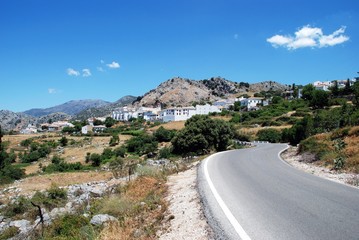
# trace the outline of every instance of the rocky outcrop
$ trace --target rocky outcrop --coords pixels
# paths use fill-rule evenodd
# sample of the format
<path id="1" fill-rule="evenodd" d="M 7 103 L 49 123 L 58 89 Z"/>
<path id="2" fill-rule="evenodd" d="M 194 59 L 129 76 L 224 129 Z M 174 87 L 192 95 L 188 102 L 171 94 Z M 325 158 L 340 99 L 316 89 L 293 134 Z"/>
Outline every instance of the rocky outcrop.
<path id="1" fill-rule="evenodd" d="M 5 110 L 0 110 L 0 122 L 2 129 L 2 130 L 6 131 L 15 130 L 19 130 L 24 128 L 29 124 L 36 124 L 36 118 L 30 116 L 23 113 L 16 113 L 11 111 Z"/>
<path id="2" fill-rule="evenodd" d="M 252 84 L 250 84 L 249 90 L 252 92 L 257 92 L 266 91 L 264 92 L 271 91 L 284 91 L 292 89 L 290 85 L 285 85 L 278 83 L 274 81 L 265 81 L 263 82 Z"/>
<path id="3" fill-rule="evenodd" d="M 67 191 L 67 202 L 65 206 L 51 209 L 48 213 L 47 209 L 42 208 L 43 221 L 45 226 L 51 224 L 52 221 L 62 215 L 67 214 L 75 213 L 80 206 L 86 211 L 90 211 L 90 200 L 103 197 L 106 194 L 113 192 L 115 187 L 119 184 L 125 181 L 125 179 L 112 179 L 108 181 L 99 181 L 80 184 L 72 185 L 66 187 Z M 0 216 L 0 234 L 9 227 L 15 227 L 19 229 L 19 233 L 16 239 L 19 239 L 26 235 L 40 224 L 40 219 L 39 215 L 33 223 L 26 219 L 14 220 Z M 112 216 L 104 214 L 92 216 L 91 223 L 94 225 L 101 225 L 109 221 L 117 221 L 117 219 Z M 21 196 L 21 189 L 17 189 L 14 187 L 4 189 L 0 192 L 0 196 L 4 196 L 3 193 L 12 190 L 17 196 Z M 85 213 L 84 216 L 89 217 L 90 215 Z M 12 202 L 16 201 L 16 199 L 12 198 Z"/>

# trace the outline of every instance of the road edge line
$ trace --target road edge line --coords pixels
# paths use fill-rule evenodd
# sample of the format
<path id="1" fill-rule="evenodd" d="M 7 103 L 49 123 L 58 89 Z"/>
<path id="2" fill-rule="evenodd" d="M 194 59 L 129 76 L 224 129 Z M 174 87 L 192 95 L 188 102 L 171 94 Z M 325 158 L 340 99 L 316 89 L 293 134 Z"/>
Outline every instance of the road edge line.
<path id="1" fill-rule="evenodd" d="M 218 193 L 212 181 L 209 176 L 208 169 L 207 167 L 209 159 L 211 159 L 213 155 L 205 159 L 204 166 L 204 174 L 208 184 L 217 202 L 221 208 L 227 218 L 233 227 L 234 229 L 242 240 L 252 240 L 244 230 L 243 228 L 235 218 L 223 200 Z"/>

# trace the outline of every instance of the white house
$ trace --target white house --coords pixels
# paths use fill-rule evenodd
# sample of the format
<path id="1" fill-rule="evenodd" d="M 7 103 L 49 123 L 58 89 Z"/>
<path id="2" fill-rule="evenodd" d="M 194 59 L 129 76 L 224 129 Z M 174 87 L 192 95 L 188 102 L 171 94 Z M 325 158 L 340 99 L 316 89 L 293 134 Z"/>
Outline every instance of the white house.
<path id="1" fill-rule="evenodd" d="M 85 125 L 87 126 L 83 126 L 81 130 L 82 135 L 83 134 L 87 134 L 91 131 L 93 130 L 93 125 Z"/>
<path id="2" fill-rule="evenodd" d="M 207 105 L 196 105 L 196 113 L 194 114 L 204 115 L 208 115 L 209 113 L 216 112 L 218 113 L 221 112 L 217 106 L 212 106 L 214 105 L 205 104 Z"/>
<path id="3" fill-rule="evenodd" d="M 36 126 L 32 125 L 33 124 L 28 124 L 28 126 L 24 129 L 19 132 L 22 134 L 28 134 L 37 133 L 37 130 Z"/>
<path id="4" fill-rule="evenodd" d="M 128 121 L 133 117 L 135 110 L 131 108 L 125 107 L 123 107 L 113 111 L 112 114 L 112 118 L 119 121 Z"/>
<path id="5" fill-rule="evenodd" d="M 185 121 L 195 115 L 208 115 L 209 113 L 216 112 L 220 112 L 220 109 L 216 106 L 212 106 L 208 104 L 204 105 L 196 105 L 196 107 L 187 107 L 171 108 L 162 110 L 160 114 L 160 117 L 163 122 L 178 121 Z"/>
<path id="6" fill-rule="evenodd" d="M 245 98 L 242 100 L 241 101 L 241 106 L 244 106 L 248 109 L 246 110 L 251 110 L 257 108 L 257 106 L 262 104 L 263 100 L 263 98 L 256 97 L 252 97 L 250 98 Z"/>
<path id="7" fill-rule="evenodd" d="M 88 134 L 89 132 L 98 133 L 103 132 L 106 128 L 106 126 L 102 125 L 87 125 L 82 127 L 81 132 L 83 134 Z"/>
<path id="8" fill-rule="evenodd" d="M 165 109 L 160 112 L 160 118 L 161 118 L 163 122 L 178 121 L 184 121 L 192 117 L 196 112 L 196 108 L 194 107 L 181 107 L 179 108 L 173 108 Z"/>

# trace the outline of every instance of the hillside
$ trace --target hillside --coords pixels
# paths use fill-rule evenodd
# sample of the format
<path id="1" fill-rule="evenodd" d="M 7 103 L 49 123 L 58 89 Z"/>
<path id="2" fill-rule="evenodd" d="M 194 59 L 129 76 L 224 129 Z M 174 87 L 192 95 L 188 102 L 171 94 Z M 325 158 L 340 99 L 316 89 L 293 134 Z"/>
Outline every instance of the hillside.
<path id="1" fill-rule="evenodd" d="M 41 109 L 37 108 L 28 110 L 24 112 L 25 114 L 30 115 L 36 117 L 38 117 L 46 115 L 53 113 L 62 112 L 70 115 L 74 115 L 88 108 L 101 107 L 109 104 L 110 103 L 102 100 L 94 99 L 89 99 L 87 100 L 74 100 L 67 102 L 63 104 L 48 108 Z"/>
<path id="2" fill-rule="evenodd" d="M 33 124 L 36 123 L 36 118 L 33 117 L 23 113 L 16 113 L 11 111 L 5 110 L 0 110 L 0 122 L 1 126 L 4 131 L 17 130 L 19 130 L 25 127 L 29 124 Z"/>
<path id="3" fill-rule="evenodd" d="M 274 91 L 283 91 L 289 88 L 287 85 L 283 85 L 272 81 L 254 84 L 240 83 L 233 82 L 220 77 L 212 78 L 199 81 L 176 77 L 162 83 L 156 88 L 148 92 L 138 99 L 135 103 L 136 106 L 152 106 L 160 103 L 165 106 L 181 106 L 190 105 L 195 102 L 212 102 L 219 99 L 239 95 L 249 92 Z"/>

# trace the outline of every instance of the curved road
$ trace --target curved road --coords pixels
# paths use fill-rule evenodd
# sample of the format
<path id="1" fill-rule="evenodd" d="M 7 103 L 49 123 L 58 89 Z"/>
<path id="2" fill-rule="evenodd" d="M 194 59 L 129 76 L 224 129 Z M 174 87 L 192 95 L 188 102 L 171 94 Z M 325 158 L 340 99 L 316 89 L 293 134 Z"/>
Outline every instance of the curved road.
<path id="1" fill-rule="evenodd" d="M 216 239 L 240 239 L 239 235 L 244 239 L 333 239 L 359 239 L 359 190 L 354 188 L 320 178 L 295 169 L 281 160 L 277 154 L 287 146 L 283 144 L 260 144 L 255 148 L 244 149 L 219 153 L 211 156 L 204 161 L 199 169 L 199 176 L 198 180 L 200 192 L 205 206 L 206 216 L 215 231 Z"/>

